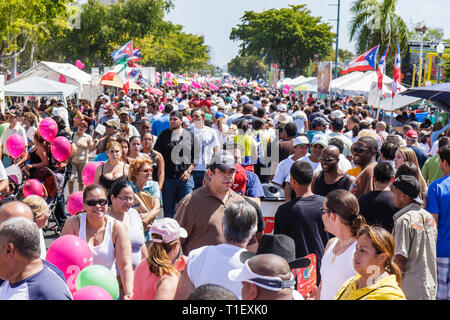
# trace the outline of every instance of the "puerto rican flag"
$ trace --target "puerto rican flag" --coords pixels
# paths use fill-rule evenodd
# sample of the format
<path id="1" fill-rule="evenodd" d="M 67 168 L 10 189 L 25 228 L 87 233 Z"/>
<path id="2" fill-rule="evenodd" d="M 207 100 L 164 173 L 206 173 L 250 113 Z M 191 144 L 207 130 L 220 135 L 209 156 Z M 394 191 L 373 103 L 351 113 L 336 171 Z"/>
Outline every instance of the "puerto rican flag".
<path id="1" fill-rule="evenodd" d="M 383 92 L 383 77 L 385 72 L 386 58 L 388 53 L 389 47 L 388 45 L 387 47 L 383 56 L 382 56 L 377 68 L 376 72 L 378 80 L 378 88 L 383 96 L 385 96 L 385 94 Z"/>
<path id="2" fill-rule="evenodd" d="M 346 69 L 341 71 L 341 74 L 347 74 L 351 72 L 358 71 L 362 71 L 375 70 L 377 53 L 378 53 L 379 45 L 377 45 L 354 60 L 348 64 L 347 68 Z"/>
<path id="3" fill-rule="evenodd" d="M 113 59 L 114 63 L 116 63 L 125 57 L 129 57 L 133 55 L 133 42 L 132 40 L 130 41 L 112 53 L 111 55 Z"/>
<path id="4" fill-rule="evenodd" d="M 142 59 L 141 55 L 141 51 L 140 47 L 137 47 L 137 48 L 133 50 L 131 60 L 132 62 L 136 62 Z"/>
<path id="5" fill-rule="evenodd" d="M 398 45 L 396 57 L 394 67 L 393 79 L 392 90 L 392 97 L 394 97 L 396 93 L 400 90 L 401 86 L 401 62 L 400 47 L 400 43 L 398 43 Z"/>

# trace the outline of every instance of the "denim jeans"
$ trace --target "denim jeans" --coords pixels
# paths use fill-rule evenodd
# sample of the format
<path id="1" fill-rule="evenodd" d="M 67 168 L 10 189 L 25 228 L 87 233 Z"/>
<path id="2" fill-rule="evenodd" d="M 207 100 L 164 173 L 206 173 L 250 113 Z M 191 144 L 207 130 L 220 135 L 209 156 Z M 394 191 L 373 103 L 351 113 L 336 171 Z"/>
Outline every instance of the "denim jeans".
<path id="1" fill-rule="evenodd" d="M 205 171 L 193 171 L 192 174 L 192 176 L 194 180 L 194 190 L 199 188 L 203 186 L 204 177 L 205 173 Z"/>
<path id="2" fill-rule="evenodd" d="M 194 188 L 194 180 L 192 175 L 187 182 L 183 182 L 179 179 L 165 179 L 164 184 L 162 190 L 163 206 L 164 212 L 164 217 L 174 218 L 175 214 L 176 206 L 184 197 L 192 192 Z"/>

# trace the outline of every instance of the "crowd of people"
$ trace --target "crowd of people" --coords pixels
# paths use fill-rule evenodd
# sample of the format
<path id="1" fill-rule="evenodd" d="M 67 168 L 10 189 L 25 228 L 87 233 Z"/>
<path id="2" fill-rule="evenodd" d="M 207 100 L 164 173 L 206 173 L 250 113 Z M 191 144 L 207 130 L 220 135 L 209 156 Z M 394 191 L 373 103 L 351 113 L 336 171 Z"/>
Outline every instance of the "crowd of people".
<path id="1" fill-rule="evenodd" d="M 45 260 L 46 250 L 43 232 L 51 215 L 62 226 L 61 236 L 74 235 L 86 241 L 93 255 L 93 263 L 104 266 L 117 276 L 122 300 L 220 299 L 267 300 L 364 300 L 448 300 L 450 296 L 450 211 L 445 204 L 450 195 L 450 124 L 426 120 L 419 124 L 413 113 L 400 115 L 390 124 L 365 104 L 349 98 L 323 99 L 263 88 L 221 86 L 217 91 L 205 87 L 188 91 L 165 86 L 163 95 L 118 91 L 116 95 L 101 94 L 93 104 L 88 100 L 34 100 L 10 105 L 0 119 L 1 162 L 0 167 L 0 191 L 3 204 L 0 208 L 0 299 L 73 299 L 62 272 Z M 77 190 L 83 192 L 83 209 L 70 216 L 66 211 L 67 192 L 58 193 L 51 211 L 45 196 L 27 196 L 21 202 L 17 195 L 22 185 L 12 173 L 11 167 L 20 168 L 23 181 L 42 178 L 45 170 L 50 170 L 70 195 Z M 56 161 L 48 142 L 40 135 L 39 124 L 46 117 L 54 118 L 58 127 L 57 136 L 65 136 L 71 143 L 70 157 L 62 162 Z M 273 234 L 266 233 L 262 202 L 266 195 L 263 185 L 270 185 L 285 196 L 275 213 Z M 317 283 L 307 293 L 299 294 L 295 269 L 310 267 L 312 254 L 316 257 Z M 26 140 L 26 152 L 18 158 L 11 158 L 5 143 L 14 133 Z M 98 162 L 92 184 L 85 186 L 82 171 L 90 162 Z"/>

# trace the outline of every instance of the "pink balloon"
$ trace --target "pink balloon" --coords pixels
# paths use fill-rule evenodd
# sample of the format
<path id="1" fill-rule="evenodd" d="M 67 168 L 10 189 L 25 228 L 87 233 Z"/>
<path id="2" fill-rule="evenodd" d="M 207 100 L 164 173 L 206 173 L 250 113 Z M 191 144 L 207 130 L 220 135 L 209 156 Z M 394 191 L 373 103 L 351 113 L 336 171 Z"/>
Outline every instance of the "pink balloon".
<path id="1" fill-rule="evenodd" d="M 283 94 L 286 95 L 289 93 L 289 89 L 283 89 Z"/>
<path id="2" fill-rule="evenodd" d="M 9 137 L 8 138 L 6 142 L 6 148 L 10 156 L 15 159 L 22 155 L 25 150 L 25 142 L 23 137 L 17 134 L 14 134 Z"/>
<path id="3" fill-rule="evenodd" d="M 183 89 L 181 90 L 185 91 L 188 91 L 188 86 L 185 84 L 183 84 Z"/>
<path id="4" fill-rule="evenodd" d="M 66 83 L 66 79 L 64 75 L 60 74 L 59 81 L 59 82 L 64 83 Z"/>
<path id="5" fill-rule="evenodd" d="M 72 294 L 76 293 L 76 279 L 81 270 L 88 266 L 93 264 L 93 255 L 86 241 L 75 235 L 66 235 L 58 238 L 51 244 L 47 252 L 46 260 L 54 265 L 62 271 L 66 280 L 66 282 Z"/>
<path id="6" fill-rule="evenodd" d="M 52 142 L 55 138 L 57 134 L 58 130 L 58 127 L 56 122 L 53 118 L 47 117 L 48 118 L 44 118 L 40 123 L 38 129 L 41 136 L 44 140 L 48 142 Z"/>
<path id="7" fill-rule="evenodd" d="M 51 146 L 51 152 L 53 156 L 58 162 L 62 162 L 69 158 L 71 151 L 71 145 L 69 141 L 66 137 L 62 136 L 58 136 L 52 141 Z"/>
<path id="8" fill-rule="evenodd" d="M 83 69 L 85 66 L 80 60 L 76 60 L 76 67 L 80 68 L 78 69 Z"/>
<path id="9" fill-rule="evenodd" d="M 102 288 L 98 286 L 91 285 L 82 288 L 77 291 L 73 294 L 73 300 L 113 300 L 113 299 L 109 293 L 109 292 Z"/>
<path id="10" fill-rule="evenodd" d="M 96 168 L 104 162 L 103 161 L 99 162 L 93 162 L 86 164 L 82 172 L 82 180 L 85 186 L 89 186 L 89 185 L 93 184 L 94 180 L 95 172 Z"/>
<path id="11" fill-rule="evenodd" d="M 23 186 L 23 193 L 25 197 L 28 197 L 30 195 L 36 195 L 42 197 L 44 194 L 44 189 L 42 184 L 39 180 L 35 179 L 30 179 L 26 181 Z"/>
<path id="12" fill-rule="evenodd" d="M 83 205 L 83 193 L 81 190 L 70 195 L 66 202 L 67 209 L 70 215 L 74 215 L 79 212 L 84 210 Z"/>

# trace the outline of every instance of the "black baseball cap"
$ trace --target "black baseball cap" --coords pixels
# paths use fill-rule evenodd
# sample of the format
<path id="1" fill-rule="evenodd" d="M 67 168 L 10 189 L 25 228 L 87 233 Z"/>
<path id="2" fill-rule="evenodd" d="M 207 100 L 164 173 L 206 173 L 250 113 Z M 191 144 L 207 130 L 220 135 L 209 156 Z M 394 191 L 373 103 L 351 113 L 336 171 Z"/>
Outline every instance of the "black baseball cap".
<path id="1" fill-rule="evenodd" d="M 232 169 L 236 170 L 235 161 L 234 156 L 230 153 L 224 150 L 217 152 L 212 158 L 208 165 L 208 169 L 213 170 L 216 168 L 223 172 L 227 170 Z"/>
<path id="2" fill-rule="evenodd" d="M 401 175 L 395 179 L 393 183 L 393 185 L 405 194 L 412 198 L 413 201 L 419 203 L 419 204 L 423 204 L 423 200 L 419 198 L 420 190 L 421 192 L 421 187 L 419 182 L 416 177 L 409 175 Z"/>

